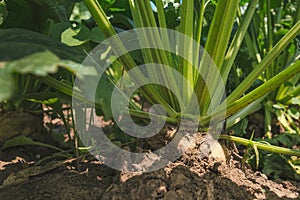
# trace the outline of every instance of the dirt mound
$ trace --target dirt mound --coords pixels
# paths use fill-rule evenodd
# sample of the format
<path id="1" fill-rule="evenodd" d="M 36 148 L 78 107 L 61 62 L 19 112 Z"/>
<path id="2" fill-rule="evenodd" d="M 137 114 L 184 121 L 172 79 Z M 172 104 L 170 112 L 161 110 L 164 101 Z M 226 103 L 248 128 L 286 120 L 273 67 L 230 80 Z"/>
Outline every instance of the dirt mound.
<path id="1" fill-rule="evenodd" d="M 164 168 L 156 171 L 144 173 L 138 172 L 120 172 L 106 166 L 102 163 L 94 160 L 94 157 L 88 156 L 76 159 L 71 159 L 64 161 L 55 161 L 53 152 L 44 147 L 32 146 L 9 148 L 4 151 L 0 151 L 0 195 L 2 200 L 19 199 L 207 199 L 211 200 L 220 199 L 270 199 L 274 200 L 279 199 L 300 199 L 300 184 L 296 182 L 277 180 L 269 180 L 267 176 L 258 172 L 254 172 L 242 165 L 243 163 L 236 161 L 229 154 L 225 157 L 220 155 L 210 156 L 216 154 L 222 154 L 216 150 L 207 157 L 203 157 L 203 152 L 199 150 L 204 146 L 209 144 L 203 141 L 203 135 L 200 133 L 194 135 L 195 143 L 177 161 L 170 163 Z M 40 158 L 47 158 L 48 155 L 49 161 L 43 162 L 42 166 L 36 165 Z"/>
<path id="2" fill-rule="evenodd" d="M 236 168 L 231 169 L 227 167 L 215 165 L 210 169 L 205 172 L 200 174 L 184 166 L 176 166 L 168 175 L 162 170 L 137 176 L 130 179 L 124 183 L 114 184 L 103 196 L 104 199 L 299 199 L 299 189 L 295 185 L 289 184 L 277 183 L 269 180 L 264 176 L 259 173 L 257 173 L 247 176 L 240 170 Z"/>
<path id="3" fill-rule="evenodd" d="M 89 159 L 61 164 L 43 171 L 43 173 L 35 173 L 26 180 L 16 184 L 9 185 L 0 189 L 1 200 L 12 199 L 120 199 L 227 199 L 300 199 L 300 187 L 299 183 L 279 180 L 276 181 L 270 180 L 263 174 L 246 169 L 241 170 L 240 162 L 232 160 L 227 163 L 220 163 L 205 159 L 199 159 L 198 151 L 189 151 L 181 157 L 181 159 L 169 165 L 163 169 L 152 172 L 144 173 L 121 173 L 106 166 L 97 161 L 88 161 Z M 22 163 L 16 160 L 13 162 L 0 161 L 0 183 L 3 183 L 8 177 L 21 171 L 35 167 L 22 160 Z M 42 168 L 47 168 L 47 165 Z"/>
<path id="4" fill-rule="evenodd" d="M 258 172 L 254 172 L 241 166 L 241 163 L 233 160 L 231 160 L 226 163 L 215 162 L 213 159 L 200 159 L 199 152 L 194 149 L 187 152 L 182 156 L 180 160 L 170 164 L 165 168 L 157 171 L 135 176 L 131 173 L 123 173 L 120 178 L 123 183 L 113 184 L 103 195 L 103 199 L 210 199 L 288 199 L 300 199 L 300 191 L 299 184 L 285 181 L 276 181 L 268 180 L 267 176 Z M 132 178 L 127 180 L 127 176 Z"/>

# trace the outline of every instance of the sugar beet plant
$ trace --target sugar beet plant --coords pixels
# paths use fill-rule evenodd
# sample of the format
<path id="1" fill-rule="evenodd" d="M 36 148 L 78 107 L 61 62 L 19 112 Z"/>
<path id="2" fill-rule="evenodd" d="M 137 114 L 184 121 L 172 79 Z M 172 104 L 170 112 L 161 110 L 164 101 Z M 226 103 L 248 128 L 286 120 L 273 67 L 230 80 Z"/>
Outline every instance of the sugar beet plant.
<path id="1" fill-rule="evenodd" d="M 64 13 L 61 6 L 49 6 L 56 11 L 51 14 L 50 27 L 46 28 L 48 23 L 43 23 L 39 30 L 43 30 L 45 34 L 62 41 L 72 47 L 68 47 L 50 39 L 43 35 L 19 29 L 1 30 L 1 58 L 0 69 L 1 83 L 7 86 L 1 90 L 0 101 L 6 100 L 10 97 L 13 84 L 10 80 L 11 74 L 31 74 L 30 78 L 34 80 L 34 85 L 42 83 L 55 89 L 60 92 L 68 95 L 81 102 L 95 105 L 97 114 L 104 115 L 105 119 L 113 119 L 114 107 L 121 110 L 125 107 L 134 121 L 143 125 L 164 120 L 168 123 L 179 124 L 184 118 L 199 126 L 201 130 L 208 131 L 221 127 L 227 119 L 227 127 L 231 127 L 250 113 L 269 95 L 264 105 L 268 105 L 268 100 L 274 97 L 281 102 L 290 102 L 293 96 L 299 96 L 299 82 L 300 62 L 297 58 L 297 51 L 291 47 L 297 43 L 295 38 L 300 34 L 299 5 L 294 3 L 298 8 L 292 24 L 273 40 L 272 29 L 277 26 L 269 13 L 272 9 L 270 1 L 264 3 L 254 0 L 245 4 L 237 0 L 227 1 L 184 0 L 180 1 L 155 0 L 138 0 L 118 1 L 122 3 L 121 7 L 109 8 L 114 1 L 83 0 L 94 19 L 86 21 L 84 25 L 75 17 L 75 29 L 68 21 L 74 3 L 81 0 L 64 1 L 68 6 Z M 220 135 L 221 139 L 230 140 L 254 148 L 285 154 L 299 156 L 300 151 L 280 147 L 229 135 Z M 72 92 L 72 75 L 62 76 L 66 71 L 58 67 L 64 67 L 75 74 L 79 84 L 82 77 L 93 77 L 102 74 L 101 79 L 94 79 L 98 85 L 90 99 L 85 97 L 86 88 L 78 88 L 76 84 Z M 245 62 L 240 68 L 247 72 L 245 77 L 233 86 L 230 74 L 236 71 L 237 60 L 241 59 L 241 51 L 247 48 L 246 57 L 253 58 L 253 62 Z M 78 72 L 76 64 L 82 62 L 80 50 L 84 49 L 88 52 L 102 39 L 101 34 L 105 35 L 110 45 L 104 42 L 100 48 L 100 55 L 95 58 L 92 53 L 88 55 L 84 65 L 89 65 Z M 45 95 L 36 90 L 35 95 L 25 94 L 25 99 L 45 103 L 57 96 L 56 90 L 45 101 Z M 126 99 L 128 104 L 111 104 L 114 88 L 118 88 L 119 100 Z M 127 53 L 131 43 L 145 47 Z M 1 10 L 0 20 L 5 20 L 7 13 Z M 259 78 L 263 83 L 257 87 L 252 87 Z M 118 35 L 120 29 L 135 29 Z M 250 32 L 264 31 L 255 38 Z M 114 14 L 125 10 L 127 17 Z M 128 89 L 136 88 L 133 93 L 125 94 Z M 225 96 L 224 85 L 231 90 Z M 93 20 L 98 24 L 99 29 L 93 28 Z M 12 49 L 19 55 L 11 58 Z M 5 25 L 9 28 L 7 21 L 14 22 L 9 16 Z M 96 71 L 88 66 L 99 66 Z M 153 84 L 143 84 L 150 79 Z M 61 34 L 57 30 L 68 29 Z M 120 116 L 116 116 L 113 120 L 117 122 Z M 262 43 L 264 37 L 270 40 Z M 17 34 L 19 41 L 14 41 Z M 40 1 L 47 4 L 51 1 Z M 116 59 L 113 55 L 121 55 Z M 142 65 L 146 68 L 136 68 Z M 58 72 L 56 75 L 46 75 Z M 116 132 L 112 137 L 118 137 Z M 22 50 L 27 48 L 28 52 Z"/>
<path id="2" fill-rule="evenodd" d="M 178 40 L 170 37 L 164 29 L 170 28 L 170 22 L 165 7 L 169 5 L 165 1 L 129 0 L 133 20 L 134 28 L 151 28 L 137 33 L 140 43 L 153 44 L 169 46 L 174 46 L 178 49 L 183 49 L 184 55 L 179 55 L 174 52 L 167 52 L 167 48 L 155 49 L 149 47 L 141 50 L 137 54 L 123 53 L 127 50 L 118 37 L 114 37 L 117 33 L 100 5 L 96 0 L 84 0 L 98 26 L 108 39 L 112 37 L 112 51 L 122 55 L 118 60 L 120 66 L 124 68 L 125 74 L 129 73 L 130 80 L 135 84 L 140 85 L 144 79 L 151 77 L 168 82 L 175 88 L 172 92 L 163 86 L 154 84 L 138 88 L 138 93 L 144 100 L 153 105 L 160 104 L 166 112 L 166 117 L 157 113 L 148 112 L 141 106 L 136 106 L 135 100 L 130 96 L 125 97 L 130 99 L 128 106 L 129 113 L 133 118 L 148 119 L 155 116 L 164 119 L 170 123 L 179 123 L 182 117 L 198 121 L 201 128 L 215 128 L 210 126 L 218 126 L 218 123 L 227 119 L 231 125 L 251 112 L 251 108 L 255 102 L 259 101 L 276 88 L 300 73 L 300 60 L 295 60 L 283 69 L 270 74 L 277 58 L 295 39 L 300 32 L 300 23 L 297 19 L 293 26 L 273 45 L 269 49 L 260 61 L 248 64 L 252 70 L 226 98 L 220 86 L 220 80 L 224 86 L 228 83 L 228 78 L 243 41 L 248 41 L 247 32 L 250 24 L 253 20 L 253 14 L 259 5 L 257 1 L 251 1 L 247 6 L 244 12 L 239 16 L 238 25 L 232 28 L 237 20 L 237 14 L 239 10 L 239 1 L 218 1 L 215 8 L 212 21 L 208 26 L 209 30 L 207 34 L 204 34 L 205 20 L 205 12 L 209 2 L 205 1 L 193 1 L 183 0 L 181 4 L 177 1 L 179 25 L 171 28 L 183 34 L 192 40 L 182 38 Z M 282 148 L 231 136 L 221 135 L 220 138 L 230 140 L 244 145 L 279 153 L 294 155 L 300 155 L 299 151 Z M 154 63 L 170 67 L 180 73 L 188 83 L 178 81 L 176 75 L 169 70 L 158 68 L 148 71 L 146 78 L 141 70 L 136 70 L 134 76 L 130 76 L 130 71 L 140 64 L 148 64 Z M 113 74 L 119 74 L 112 66 L 105 75 L 112 85 L 116 85 L 119 77 Z M 259 86 L 249 91 L 254 82 L 261 76 L 268 76 L 267 80 Z M 179 97 L 174 90 L 182 91 L 182 101 L 186 108 L 180 108 L 180 100 L 175 99 Z M 98 101 L 100 107 L 104 107 L 103 99 L 108 97 L 100 94 L 98 98 L 103 100 Z M 207 54 L 201 53 L 201 49 L 194 42 L 203 46 Z M 196 95 L 197 107 L 194 101 L 192 93 Z M 111 118 L 111 111 L 107 111 L 106 114 Z M 156 12 L 152 11 L 155 5 Z M 213 70 L 215 65 L 217 70 Z M 217 96 L 217 101 L 213 98 Z"/>

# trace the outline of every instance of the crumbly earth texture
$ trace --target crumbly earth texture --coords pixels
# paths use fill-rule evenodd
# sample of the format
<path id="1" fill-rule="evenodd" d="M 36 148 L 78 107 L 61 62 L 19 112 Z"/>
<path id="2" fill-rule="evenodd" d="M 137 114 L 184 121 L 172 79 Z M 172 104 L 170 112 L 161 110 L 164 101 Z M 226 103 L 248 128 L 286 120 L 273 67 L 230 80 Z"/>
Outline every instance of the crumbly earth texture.
<path id="1" fill-rule="evenodd" d="M 202 132 L 190 137 L 185 137 L 186 141 L 196 141 L 192 146 L 176 161 L 159 170 L 144 173 L 136 172 L 121 172 L 108 167 L 88 154 L 78 158 L 66 159 L 67 153 L 59 153 L 55 150 L 45 147 L 28 145 L 0 150 L 0 200 L 39 199 L 138 199 L 206 199 L 210 200 L 243 199 L 300 199 L 300 183 L 286 180 L 270 180 L 263 173 L 251 171 L 239 161 L 234 160 L 230 153 L 223 155 L 219 148 L 207 156 L 201 150 L 209 149 L 210 143 L 204 142 Z M 26 136 L 30 136 L 34 140 L 60 147 L 49 134 L 28 134 L 32 132 L 39 132 L 39 127 L 34 126 L 38 120 L 27 113 L 21 113 L 22 118 L 27 121 L 20 121 L 12 126 L 9 120 L 13 119 L 14 115 L 1 116 L 3 119 L 0 133 L 4 133 L 0 137 L 3 141 L 20 134 Z M 157 149 L 168 143 L 174 133 L 172 127 L 154 137 L 149 141 L 141 141 L 142 146 L 148 146 L 148 149 Z M 9 131 L 14 134 L 6 135 L 5 127 L 9 127 Z M 146 160 L 139 165 L 148 166 L 149 162 Z M 181 144 L 185 147 L 185 141 Z"/>
<path id="2" fill-rule="evenodd" d="M 279 199 L 300 199 L 300 184 L 292 181 L 276 180 L 271 180 L 259 172 L 254 172 L 242 166 L 240 162 L 230 159 L 225 162 L 219 162 L 211 158 L 200 158 L 199 151 L 196 147 L 189 150 L 183 154 L 181 158 L 162 169 L 153 172 L 141 173 L 120 172 L 112 169 L 95 160 L 90 156 L 83 157 L 75 160 L 43 162 L 42 167 L 35 166 L 32 159 L 38 159 L 30 156 L 40 154 L 44 151 L 35 147 L 22 147 L 20 148 L 8 149 L 4 151 L 0 151 L 0 184 L 2 184 L 0 191 L 0 196 L 2 200 L 35 199 L 186 199 L 207 199 L 211 200 L 218 199 L 245 199 L 270 199 L 274 200 Z"/>

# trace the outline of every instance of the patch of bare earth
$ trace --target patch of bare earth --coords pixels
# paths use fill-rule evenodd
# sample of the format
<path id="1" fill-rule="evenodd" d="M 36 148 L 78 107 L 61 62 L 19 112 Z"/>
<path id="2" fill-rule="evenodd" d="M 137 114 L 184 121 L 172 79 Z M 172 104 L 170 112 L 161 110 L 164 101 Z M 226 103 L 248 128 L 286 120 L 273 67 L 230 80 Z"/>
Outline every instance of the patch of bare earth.
<path id="1" fill-rule="evenodd" d="M 277 181 L 270 180 L 263 174 L 246 169 L 241 170 L 239 162 L 232 160 L 226 163 L 220 163 L 216 162 L 211 159 L 200 159 L 199 151 L 195 148 L 188 151 L 178 160 L 164 168 L 153 172 L 143 173 L 123 173 L 109 168 L 97 161 L 79 160 L 69 163 L 65 163 L 39 174 L 37 173 L 21 183 L 9 185 L 0 189 L 0 195 L 2 200 L 11 199 L 112 199 L 207 199 L 211 200 L 216 199 L 278 199 L 300 199 L 300 194 L 299 183 L 288 181 L 277 180 Z M 11 162 L 1 160 L 0 183 L 3 183 L 12 173 L 16 173 L 34 166 L 30 165 L 24 160 L 19 159 Z"/>
<path id="2" fill-rule="evenodd" d="M 177 161 L 170 163 L 164 168 L 156 171 L 144 173 L 128 172 L 120 172 L 112 169 L 104 165 L 98 161 L 94 161 L 92 157 L 87 157 L 67 162 L 54 160 L 45 162 L 40 166 L 35 165 L 39 159 L 48 156 L 51 158 L 54 152 L 44 147 L 32 146 L 28 146 L 6 149 L 0 152 L 0 200 L 39 199 L 154 199 L 202 199 L 215 200 L 220 199 L 224 200 L 229 199 L 245 200 L 250 199 L 300 199 L 300 183 L 289 181 L 275 180 L 269 180 L 265 175 L 258 172 L 254 172 L 244 167 L 241 167 L 241 163 L 231 159 L 227 159 L 227 162 L 218 162 L 211 157 L 205 158 L 200 152 L 200 144 L 203 144 L 203 138 L 199 134 L 199 138 L 195 138 L 196 144 L 182 155 Z M 158 148 L 165 145 L 164 141 L 166 141 L 170 138 L 164 138 L 160 141 L 159 138 L 168 134 L 164 134 L 152 138 L 150 144 L 143 142 L 142 146 L 149 146 L 149 149 Z"/>
<path id="3" fill-rule="evenodd" d="M 165 168 L 157 171 L 135 176 L 127 180 L 123 177 L 127 174 L 121 174 L 121 180 L 127 181 L 113 184 L 103 195 L 103 199 L 207 199 L 211 200 L 216 199 L 284 199 L 300 199 L 300 192 L 299 183 L 286 181 L 277 181 L 269 180 L 265 175 L 258 172 L 254 172 L 249 169 L 240 169 L 240 163 L 236 161 L 232 160 L 226 163 L 215 162 L 211 159 L 200 159 L 199 151 L 195 149 L 187 152 L 182 156 L 180 160 L 170 164 Z"/>

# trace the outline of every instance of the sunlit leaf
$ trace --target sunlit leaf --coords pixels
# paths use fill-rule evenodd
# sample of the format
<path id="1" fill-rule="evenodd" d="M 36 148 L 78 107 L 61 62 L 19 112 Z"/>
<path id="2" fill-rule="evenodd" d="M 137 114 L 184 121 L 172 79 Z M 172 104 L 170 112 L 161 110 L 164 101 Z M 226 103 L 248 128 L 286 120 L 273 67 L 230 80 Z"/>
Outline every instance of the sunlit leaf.
<path id="1" fill-rule="evenodd" d="M 40 76 L 44 76 L 50 73 L 55 73 L 58 69 L 58 64 L 60 60 L 57 56 L 52 53 L 48 51 L 44 51 L 46 52 L 38 52 L 24 57 L 11 62 L 8 62 L 6 66 L 5 66 L 9 71 L 16 72 L 22 74 L 28 74 L 28 73 Z"/>
<path id="2" fill-rule="evenodd" d="M 295 97 L 291 99 L 291 103 L 296 105 L 300 105 L 300 97 Z"/>
<path id="3" fill-rule="evenodd" d="M 26 95 L 24 98 L 29 101 L 45 104 L 47 105 L 52 104 L 58 102 L 58 99 L 57 94 L 53 93 L 45 92 L 36 92 L 38 93 L 34 93 Z"/>
<path id="4" fill-rule="evenodd" d="M 288 114 L 295 119 L 298 120 L 300 119 L 300 110 L 296 108 L 292 107 L 293 108 L 288 109 Z"/>
<path id="5" fill-rule="evenodd" d="M 0 25 L 6 20 L 8 13 L 7 8 L 5 2 L 6 1 L 1 1 L 0 4 Z"/>

